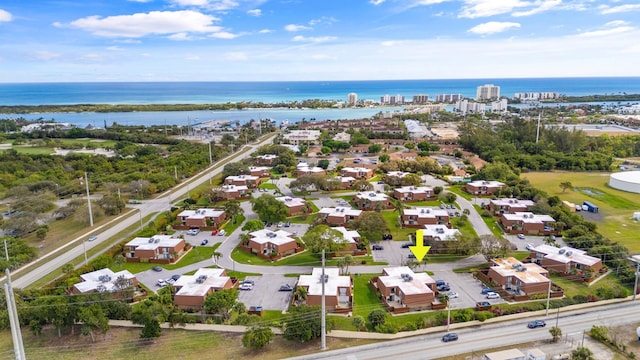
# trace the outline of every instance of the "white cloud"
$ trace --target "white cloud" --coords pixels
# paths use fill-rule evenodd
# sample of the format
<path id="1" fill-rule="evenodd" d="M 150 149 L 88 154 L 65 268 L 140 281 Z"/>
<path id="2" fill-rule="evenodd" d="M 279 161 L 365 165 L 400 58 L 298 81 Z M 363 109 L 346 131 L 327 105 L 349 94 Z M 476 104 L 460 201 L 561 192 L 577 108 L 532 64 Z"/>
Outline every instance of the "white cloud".
<path id="1" fill-rule="evenodd" d="M 120 47 L 116 46 L 110 46 L 106 48 L 107 50 L 112 51 L 123 51 L 124 49 Z"/>
<path id="2" fill-rule="evenodd" d="M 606 23 L 604 26 L 611 27 L 621 26 L 628 25 L 629 23 L 629 22 L 621 20 L 614 20 L 616 21 L 611 21 Z"/>
<path id="3" fill-rule="evenodd" d="M 294 24 L 289 24 L 284 27 L 285 31 L 294 32 L 306 30 L 310 30 L 313 28 L 304 25 Z"/>
<path id="4" fill-rule="evenodd" d="M 195 40 L 196 38 L 187 33 L 183 32 L 179 32 L 181 33 L 177 33 L 169 35 L 168 37 L 170 40 L 181 41 Z"/>
<path id="5" fill-rule="evenodd" d="M 247 14 L 252 16 L 259 17 L 263 14 L 262 13 L 261 9 L 252 9 L 247 11 Z"/>
<path id="6" fill-rule="evenodd" d="M 370 2 L 372 5 L 377 6 L 385 2 L 385 0 L 370 0 Z"/>
<path id="7" fill-rule="evenodd" d="M 381 44 L 382 46 L 389 47 L 393 46 L 397 44 L 397 42 L 392 40 L 387 40 L 389 41 L 383 41 Z"/>
<path id="8" fill-rule="evenodd" d="M 609 29 L 600 30 L 585 32 L 578 34 L 578 36 L 583 37 L 601 37 L 618 34 L 628 32 L 635 30 L 635 28 L 630 26 L 619 26 L 621 27 L 617 27 Z"/>
<path id="9" fill-rule="evenodd" d="M 465 4 L 462 9 L 458 17 L 463 18 L 472 18 L 487 17 L 511 12 L 515 9 L 530 6 L 530 2 L 518 0 L 464 0 Z"/>
<path id="10" fill-rule="evenodd" d="M 228 52 L 223 55 L 225 59 L 233 61 L 245 61 L 249 59 L 249 55 L 244 52 Z"/>
<path id="11" fill-rule="evenodd" d="M 541 3 L 536 7 L 527 11 L 523 11 L 513 12 L 511 16 L 518 17 L 529 16 L 551 10 L 558 7 L 562 4 L 562 0 L 546 0 Z"/>
<path id="12" fill-rule="evenodd" d="M 320 24 L 325 24 L 330 25 L 336 22 L 338 20 L 334 19 L 336 18 L 323 16 L 323 17 L 317 19 L 313 19 L 308 22 L 310 26 L 314 26 Z"/>
<path id="13" fill-rule="evenodd" d="M 47 51 L 35 51 L 27 54 L 28 57 L 35 60 L 52 60 L 58 58 L 60 58 L 62 55 L 58 53 L 55 53 Z"/>
<path id="14" fill-rule="evenodd" d="M 609 7 L 605 5 L 601 7 L 601 14 L 610 14 L 626 12 L 632 11 L 636 11 L 640 10 L 640 4 L 625 4 L 627 5 L 622 5 L 613 7 Z"/>
<path id="15" fill-rule="evenodd" d="M 316 37 L 303 37 L 305 36 L 298 35 L 293 38 L 292 41 L 297 42 L 308 42 L 319 43 L 324 42 L 331 41 L 336 39 L 337 38 L 332 36 Z"/>
<path id="16" fill-rule="evenodd" d="M 0 22 L 8 22 L 12 21 L 12 14 L 2 9 L 0 9 Z"/>
<path id="17" fill-rule="evenodd" d="M 128 15 L 113 16 L 102 18 L 98 16 L 92 16 L 72 21 L 69 25 L 92 33 L 97 36 L 108 37 L 125 37 L 134 38 L 143 37 L 149 35 L 160 35 L 184 33 L 213 33 L 221 31 L 220 27 L 211 25 L 219 19 L 212 16 L 189 10 L 170 12 L 168 11 L 155 11 L 147 13 L 139 13 Z"/>
<path id="18" fill-rule="evenodd" d="M 128 0 L 126 1 L 141 3 L 145 3 L 153 1 L 154 0 Z"/>
<path id="19" fill-rule="evenodd" d="M 274 31 L 270 29 L 261 29 L 263 30 L 259 30 L 258 33 L 262 34 L 266 34 L 271 33 Z"/>
<path id="20" fill-rule="evenodd" d="M 512 28 L 520 28 L 521 25 L 519 23 L 509 22 L 496 22 L 492 21 L 478 25 L 468 30 L 468 32 L 481 35 L 485 35 L 503 32 Z"/>
<path id="21" fill-rule="evenodd" d="M 216 11 L 224 11 L 234 9 L 238 7 L 239 5 L 238 1 L 232 0 L 172 0 L 171 2 L 175 5 L 182 7 L 199 7 L 208 9 Z"/>
<path id="22" fill-rule="evenodd" d="M 209 37 L 221 39 L 233 39 L 241 35 L 231 33 L 229 32 L 221 31 L 209 35 Z"/>
<path id="23" fill-rule="evenodd" d="M 190 6 L 204 6 L 208 4 L 208 0 L 173 0 L 172 3 L 176 5 L 185 7 Z"/>

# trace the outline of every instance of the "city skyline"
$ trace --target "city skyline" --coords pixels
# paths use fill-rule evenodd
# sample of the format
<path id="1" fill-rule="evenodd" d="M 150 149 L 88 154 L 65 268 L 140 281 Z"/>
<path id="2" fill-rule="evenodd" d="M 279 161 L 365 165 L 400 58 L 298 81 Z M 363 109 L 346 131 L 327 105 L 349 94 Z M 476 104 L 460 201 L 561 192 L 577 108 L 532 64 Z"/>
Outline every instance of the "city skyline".
<path id="1" fill-rule="evenodd" d="M 348 6 L 336 1 L 258 0 L 105 0 L 71 1 L 36 0 L 29 2 L 8 0 L 0 4 L 0 78 L 5 82 L 140 81 L 254 81 L 428 79 L 621 76 L 640 76 L 640 54 L 638 18 L 640 5 L 629 0 L 503 0 L 361 0 L 349 2 Z"/>

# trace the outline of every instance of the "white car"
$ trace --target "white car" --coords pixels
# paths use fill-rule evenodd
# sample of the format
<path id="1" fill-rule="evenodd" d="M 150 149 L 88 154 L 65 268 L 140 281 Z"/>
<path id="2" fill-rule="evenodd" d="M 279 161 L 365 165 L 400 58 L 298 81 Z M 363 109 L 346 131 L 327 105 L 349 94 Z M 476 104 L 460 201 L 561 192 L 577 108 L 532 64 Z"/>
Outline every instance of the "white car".
<path id="1" fill-rule="evenodd" d="M 253 285 L 250 283 L 248 283 L 244 282 L 246 283 L 241 283 L 238 288 L 240 290 L 251 290 L 253 289 Z"/>
<path id="2" fill-rule="evenodd" d="M 499 299 L 500 297 L 500 295 L 494 292 L 490 292 L 486 294 L 486 298 L 489 299 Z"/>
<path id="3" fill-rule="evenodd" d="M 446 295 L 451 299 L 458 298 L 458 296 L 459 296 L 457 292 L 451 292 Z"/>
<path id="4" fill-rule="evenodd" d="M 162 279 L 161 279 L 157 281 L 156 286 L 160 287 L 164 287 L 164 286 L 168 285 L 166 281 Z"/>
<path id="5" fill-rule="evenodd" d="M 531 250 L 535 248 L 534 247 L 532 244 L 528 243 L 527 245 L 526 243 L 526 248 L 527 250 Z"/>
<path id="6" fill-rule="evenodd" d="M 223 229 L 218 232 L 218 236 L 224 236 L 226 233 L 227 232 Z"/>

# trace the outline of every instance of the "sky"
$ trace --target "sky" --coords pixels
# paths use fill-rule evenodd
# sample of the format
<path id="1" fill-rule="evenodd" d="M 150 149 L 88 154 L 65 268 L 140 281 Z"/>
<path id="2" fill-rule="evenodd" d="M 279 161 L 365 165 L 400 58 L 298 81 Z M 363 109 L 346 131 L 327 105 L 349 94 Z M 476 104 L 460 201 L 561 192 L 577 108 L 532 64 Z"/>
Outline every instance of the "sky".
<path id="1" fill-rule="evenodd" d="M 640 76 L 640 0 L 76 0 L 0 0 L 0 82 L 189 81 L 271 81 L 436 79 L 619 76 Z"/>

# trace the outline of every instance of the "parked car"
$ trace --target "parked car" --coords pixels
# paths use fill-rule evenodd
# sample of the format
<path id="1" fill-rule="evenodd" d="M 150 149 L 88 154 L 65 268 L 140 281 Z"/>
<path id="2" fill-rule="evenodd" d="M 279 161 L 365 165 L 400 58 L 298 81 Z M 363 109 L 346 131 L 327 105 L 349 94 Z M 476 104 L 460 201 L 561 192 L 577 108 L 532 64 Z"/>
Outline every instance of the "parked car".
<path id="1" fill-rule="evenodd" d="M 293 291 L 293 286 L 289 284 L 285 284 L 281 286 L 280 285 L 279 291 Z"/>
<path id="2" fill-rule="evenodd" d="M 167 282 L 165 281 L 166 280 L 160 279 L 156 282 L 156 286 L 161 287 L 163 287 L 167 285 Z"/>
<path id="3" fill-rule="evenodd" d="M 413 246 L 415 245 L 411 242 L 406 242 L 408 243 L 404 243 L 400 246 L 403 248 L 410 248 L 408 247 Z"/>
<path id="4" fill-rule="evenodd" d="M 530 250 L 534 249 L 534 246 L 532 244 L 528 243 L 526 246 L 527 251 L 528 250 Z"/>
<path id="5" fill-rule="evenodd" d="M 457 333 L 447 333 L 442 337 L 442 341 L 445 342 L 454 341 L 458 340 L 458 337 Z"/>
<path id="6" fill-rule="evenodd" d="M 539 327 L 545 327 L 546 325 L 545 321 L 541 320 L 534 320 L 530 322 L 529 322 L 527 326 L 531 329 Z"/>
<path id="7" fill-rule="evenodd" d="M 155 266 L 151 269 L 156 272 L 160 272 L 164 269 L 163 268 L 159 266 Z"/>
<path id="8" fill-rule="evenodd" d="M 518 233 L 517 238 L 523 240 L 521 239 L 525 239 L 525 235 L 523 234 L 519 234 Z"/>
<path id="9" fill-rule="evenodd" d="M 290 227 L 291 226 L 291 222 L 289 221 L 288 221 L 283 225 L 286 227 Z"/>
<path id="10" fill-rule="evenodd" d="M 173 279 L 173 278 L 169 278 L 165 280 L 166 283 L 170 285 L 173 285 L 174 284 L 176 280 Z"/>
<path id="11" fill-rule="evenodd" d="M 208 239 L 203 239 L 200 245 L 203 246 L 208 244 Z"/>
<path id="12" fill-rule="evenodd" d="M 493 292 L 489 292 L 486 294 L 486 298 L 489 299 L 499 299 L 500 297 L 501 296 L 497 293 Z"/>
<path id="13" fill-rule="evenodd" d="M 97 236 L 93 236 L 89 237 L 87 241 L 91 242 L 92 241 L 93 241 L 97 239 Z"/>
<path id="14" fill-rule="evenodd" d="M 494 290 L 490 288 L 486 287 L 484 287 L 481 291 L 482 294 L 487 294 L 491 292 L 494 292 Z"/>
<path id="15" fill-rule="evenodd" d="M 436 286 L 439 286 L 446 285 L 446 282 L 443 280 L 436 280 Z"/>
<path id="16" fill-rule="evenodd" d="M 218 234 L 218 230 L 213 230 L 211 233 L 211 235 L 215 235 L 214 236 Z"/>
<path id="17" fill-rule="evenodd" d="M 247 280 L 243 280 L 241 283 L 251 284 L 252 286 L 255 285 L 255 281 L 254 280 L 246 279 Z"/>
<path id="18" fill-rule="evenodd" d="M 176 275 L 172 275 L 171 278 L 172 279 L 175 281 L 176 281 L 182 276 L 178 274 L 174 274 Z"/>
<path id="19" fill-rule="evenodd" d="M 451 299 L 458 298 L 459 296 L 457 292 L 450 292 L 446 295 Z"/>
<path id="20" fill-rule="evenodd" d="M 284 224 L 281 220 L 277 225 L 278 228 L 282 228 L 284 225 Z"/>
<path id="21" fill-rule="evenodd" d="M 253 285 L 249 283 L 241 283 L 238 288 L 240 290 L 251 290 L 253 289 Z"/>
<path id="22" fill-rule="evenodd" d="M 437 285 L 437 290 L 441 292 L 443 292 L 450 291 L 451 289 L 449 285 L 445 284 L 442 285 L 438 286 Z"/>
<path id="23" fill-rule="evenodd" d="M 375 244 L 371 246 L 372 250 L 382 250 L 385 248 L 381 245 Z"/>
<path id="24" fill-rule="evenodd" d="M 410 252 L 407 257 L 410 259 L 414 259 L 417 257 L 411 252 Z"/>
<path id="25" fill-rule="evenodd" d="M 187 235 L 191 235 L 194 236 L 199 234 L 200 230 L 198 229 L 191 229 L 187 231 Z"/>
<path id="26" fill-rule="evenodd" d="M 227 232 L 223 229 L 218 232 L 218 236 L 224 236 L 226 233 Z"/>

